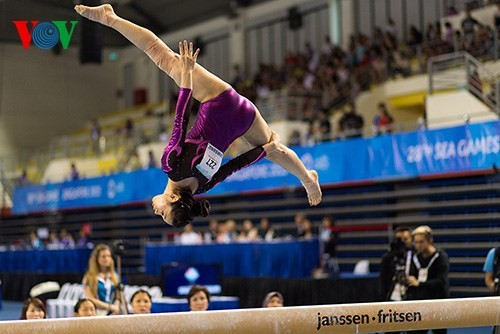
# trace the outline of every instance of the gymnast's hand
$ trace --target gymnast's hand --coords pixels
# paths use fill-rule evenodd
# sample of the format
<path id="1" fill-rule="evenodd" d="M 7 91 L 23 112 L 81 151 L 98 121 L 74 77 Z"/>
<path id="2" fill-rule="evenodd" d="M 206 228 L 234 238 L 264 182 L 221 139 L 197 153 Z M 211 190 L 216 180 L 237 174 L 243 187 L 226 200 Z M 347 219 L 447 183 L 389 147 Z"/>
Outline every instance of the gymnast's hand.
<path id="1" fill-rule="evenodd" d="M 198 54 L 199 54 L 200 49 L 198 48 L 193 55 L 193 44 L 194 43 L 190 42 L 188 47 L 188 43 L 185 39 L 184 42 L 179 42 L 180 65 L 182 71 L 189 72 L 193 70 L 195 66 Z"/>
<path id="2" fill-rule="evenodd" d="M 271 137 L 268 143 L 264 144 L 263 147 L 266 152 L 266 153 L 269 157 L 269 155 L 276 152 L 283 153 L 280 149 L 279 151 L 280 145 L 280 141 L 281 141 L 280 137 L 276 132 L 272 131 Z"/>

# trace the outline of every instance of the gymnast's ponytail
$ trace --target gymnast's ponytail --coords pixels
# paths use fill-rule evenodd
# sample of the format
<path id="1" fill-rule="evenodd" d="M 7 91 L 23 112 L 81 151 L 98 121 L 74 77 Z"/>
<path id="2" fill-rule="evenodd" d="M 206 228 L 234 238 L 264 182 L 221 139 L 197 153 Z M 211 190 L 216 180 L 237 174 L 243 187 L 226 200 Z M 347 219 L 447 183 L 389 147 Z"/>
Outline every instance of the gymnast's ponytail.
<path id="1" fill-rule="evenodd" d="M 193 217 L 200 216 L 204 217 L 208 216 L 211 207 L 209 202 L 206 200 L 195 200 L 195 202 L 192 211 Z"/>
<path id="2" fill-rule="evenodd" d="M 180 198 L 179 200 L 171 204 L 172 208 L 172 225 L 175 227 L 182 227 L 192 222 L 195 217 L 200 216 L 207 217 L 210 211 L 210 203 L 206 200 L 195 200 L 191 192 L 186 190 L 182 190 L 179 194 Z"/>

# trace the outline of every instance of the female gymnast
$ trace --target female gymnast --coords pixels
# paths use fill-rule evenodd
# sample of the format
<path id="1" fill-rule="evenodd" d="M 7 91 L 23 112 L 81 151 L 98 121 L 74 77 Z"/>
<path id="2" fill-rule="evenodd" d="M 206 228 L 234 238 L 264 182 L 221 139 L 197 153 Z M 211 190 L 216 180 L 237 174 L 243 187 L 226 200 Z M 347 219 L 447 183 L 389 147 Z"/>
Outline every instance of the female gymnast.
<path id="1" fill-rule="evenodd" d="M 173 51 L 152 32 L 116 15 L 110 4 L 93 7 L 76 5 L 75 10 L 82 16 L 115 29 L 148 55 L 158 67 L 170 76 L 180 88 L 172 136 L 164 152 L 162 159 L 162 168 L 169 178 L 164 193 L 154 197 L 152 201 L 154 213 L 161 216 L 165 222 L 176 227 L 180 227 L 192 222 L 195 216 L 207 216 L 210 208 L 209 203 L 205 200 L 195 200 L 193 194 L 204 193 L 236 171 L 252 164 L 264 157 L 279 165 L 299 179 L 307 192 L 309 204 L 313 206 L 320 203 L 322 195 L 316 170 L 307 170 L 294 151 L 279 142 L 279 136 L 272 131 L 255 106 L 247 99 L 239 94 L 227 83 L 196 63 L 199 50 L 193 53 L 192 43 L 179 43 L 179 55 Z M 250 150 L 221 166 L 222 157 L 226 149 L 239 136 Z M 201 105 L 194 126 L 186 134 L 186 129 L 189 119 L 188 103 L 192 95 Z"/>

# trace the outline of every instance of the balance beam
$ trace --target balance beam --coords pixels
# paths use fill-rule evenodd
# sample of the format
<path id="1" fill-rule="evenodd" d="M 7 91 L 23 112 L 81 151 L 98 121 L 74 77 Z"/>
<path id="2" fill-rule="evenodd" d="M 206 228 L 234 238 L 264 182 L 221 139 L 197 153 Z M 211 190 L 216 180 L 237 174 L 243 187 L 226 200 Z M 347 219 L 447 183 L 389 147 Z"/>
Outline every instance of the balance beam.
<path id="1" fill-rule="evenodd" d="M 473 298 L 415 301 L 331 305 L 231 310 L 217 311 L 171 313 L 140 315 L 123 315 L 119 316 L 12 321 L 0 322 L 0 333 L 5 334 L 34 333 L 67 334 L 99 333 L 104 334 L 171 333 L 256 333 L 260 334 L 275 333 L 362 333 L 410 330 L 500 325 L 500 297 L 487 297 L 485 298 Z"/>

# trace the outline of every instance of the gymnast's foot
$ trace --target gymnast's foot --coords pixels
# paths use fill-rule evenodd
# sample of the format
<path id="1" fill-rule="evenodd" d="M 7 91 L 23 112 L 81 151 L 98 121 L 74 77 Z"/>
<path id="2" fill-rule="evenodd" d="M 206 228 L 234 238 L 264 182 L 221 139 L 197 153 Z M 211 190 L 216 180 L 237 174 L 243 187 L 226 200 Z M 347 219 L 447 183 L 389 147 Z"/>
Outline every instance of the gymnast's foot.
<path id="1" fill-rule="evenodd" d="M 88 19 L 111 27 L 118 17 L 114 12 L 112 6 L 108 4 L 105 4 L 100 6 L 94 7 L 90 7 L 82 5 L 75 5 L 74 10 L 84 17 Z"/>
<path id="2" fill-rule="evenodd" d="M 319 185 L 317 172 L 314 170 L 309 170 L 308 173 L 309 177 L 308 181 L 306 181 L 302 183 L 307 192 L 309 203 L 311 206 L 315 206 L 319 204 L 321 202 L 322 198 L 322 193 Z"/>

